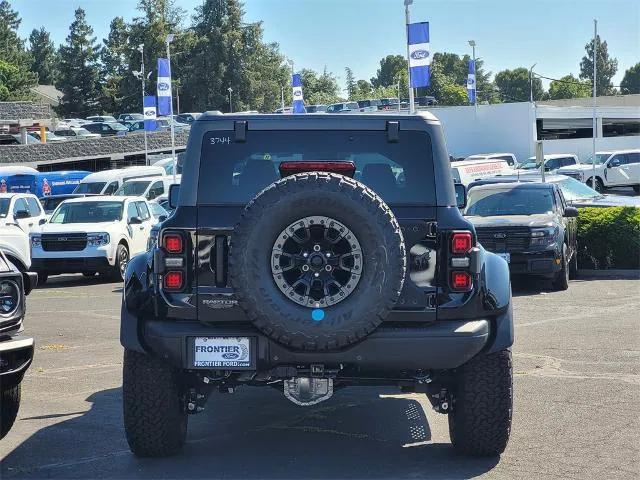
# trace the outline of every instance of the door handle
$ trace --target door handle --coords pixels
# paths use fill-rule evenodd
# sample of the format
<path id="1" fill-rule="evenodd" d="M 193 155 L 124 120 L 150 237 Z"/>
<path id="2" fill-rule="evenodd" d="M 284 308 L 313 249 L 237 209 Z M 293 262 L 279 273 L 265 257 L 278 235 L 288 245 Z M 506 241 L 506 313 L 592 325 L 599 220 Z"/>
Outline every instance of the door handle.
<path id="1" fill-rule="evenodd" d="M 28 226 L 31 227 L 35 224 L 32 223 L 29 223 Z"/>
<path id="2" fill-rule="evenodd" d="M 140 225 L 139 228 L 139 230 L 143 230 L 144 228 L 144 226 Z"/>

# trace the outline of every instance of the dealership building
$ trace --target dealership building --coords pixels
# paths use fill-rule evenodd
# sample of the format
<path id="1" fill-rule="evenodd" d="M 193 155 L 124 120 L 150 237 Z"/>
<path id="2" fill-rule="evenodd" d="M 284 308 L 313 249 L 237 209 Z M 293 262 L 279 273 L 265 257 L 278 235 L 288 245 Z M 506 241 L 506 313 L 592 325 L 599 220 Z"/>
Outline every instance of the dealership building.
<path id="1" fill-rule="evenodd" d="M 453 157 L 464 157 L 474 154 L 498 152 L 515 153 L 519 161 L 534 155 L 536 140 L 543 140 L 544 154 L 576 154 L 581 161 L 587 161 L 593 149 L 593 99 L 587 98 L 538 102 L 527 102 L 455 107 L 428 107 L 429 111 L 442 121 L 449 152 Z M 596 147 L 597 151 L 640 148 L 640 95 L 617 95 L 597 98 L 596 114 L 597 124 Z"/>

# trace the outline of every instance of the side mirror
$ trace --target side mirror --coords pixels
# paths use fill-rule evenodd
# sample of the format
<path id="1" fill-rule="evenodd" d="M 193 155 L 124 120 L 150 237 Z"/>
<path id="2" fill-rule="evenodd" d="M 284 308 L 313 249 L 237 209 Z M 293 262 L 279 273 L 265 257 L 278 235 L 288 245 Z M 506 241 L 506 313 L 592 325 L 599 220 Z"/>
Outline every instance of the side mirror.
<path id="1" fill-rule="evenodd" d="M 180 186 L 179 184 L 171 184 L 169 190 L 169 194 L 168 198 L 169 202 L 169 205 L 171 209 L 176 209 L 178 205 Z"/>
<path id="2" fill-rule="evenodd" d="M 46 223 L 48 221 L 44 218 L 42 219 L 40 219 L 39 224 L 40 225 L 42 225 Z"/>
<path id="3" fill-rule="evenodd" d="M 21 219 L 25 219 L 30 217 L 30 215 L 28 211 L 24 210 L 18 210 L 14 215 L 14 217 L 16 220 Z"/>
<path id="4" fill-rule="evenodd" d="M 460 209 L 464 209 L 467 204 L 467 189 L 463 184 L 459 183 L 455 183 L 454 186 L 456 198 L 457 207 Z"/>
<path id="5" fill-rule="evenodd" d="M 168 217 L 165 215 L 161 215 L 158 217 L 158 221 L 160 222 L 164 222 Z"/>
<path id="6" fill-rule="evenodd" d="M 128 223 L 133 225 L 137 225 L 142 224 L 142 220 L 140 217 L 136 216 L 130 218 Z"/>
<path id="7" fill-rule="evenodd" d="M 564 217 L 571 218 L 579 217 L 578 216 L 578 210 L 577 208 L 568 206 L 568 207 L 565 208 L 564 213 Z"/>
<path id="8" fill-rule="evenodd" d="M 616 159 L 613 160 L 612 160 L 607 164 L 607 168 L 618 167 L 620 166 L 620 161 Z"/>

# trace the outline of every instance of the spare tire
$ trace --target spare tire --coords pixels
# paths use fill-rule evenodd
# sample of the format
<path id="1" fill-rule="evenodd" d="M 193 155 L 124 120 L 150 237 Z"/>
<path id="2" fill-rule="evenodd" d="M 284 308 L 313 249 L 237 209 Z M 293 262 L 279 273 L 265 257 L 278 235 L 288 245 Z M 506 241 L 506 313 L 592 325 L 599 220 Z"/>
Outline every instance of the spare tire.
<path id="1" fill-rule="evenodd" d="M 363 184 L 342 175 L 320 172 L 311 172 L 286 177 L 265 188 L 245 208 L 231 238 L 229 269 L 230 279 L 240 305 L 254 325 L 271 339 L 291 348 L 312 351 L 337 349 L 356 342 L 369 334 L 386 318 L 398 299 L 403 285 L 406 267 L 405 245 L 400 227 L 391 210 L 377 194 Z"/>

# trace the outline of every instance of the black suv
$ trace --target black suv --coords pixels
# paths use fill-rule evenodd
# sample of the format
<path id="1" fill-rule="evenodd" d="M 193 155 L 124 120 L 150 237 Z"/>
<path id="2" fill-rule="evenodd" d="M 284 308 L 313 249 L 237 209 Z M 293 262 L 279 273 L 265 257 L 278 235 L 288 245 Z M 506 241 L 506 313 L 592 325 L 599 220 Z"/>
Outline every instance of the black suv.
<path id="1" fill-rule="evenodd" d="M 297 405 L 311 405 L 327 399 L 340 387 L 390 385 L 425 394 L 437 411 L 448 415 L 452 442 L 459 451 L 474 455 L 498 455 L 505 449 L 510 431 L 512 404 L 511 346 L 514 340 L 508 264 L 479 247 L 473 225 L 459 213 L 441 124 L 432 115 L 202 115 L 191 128 L 181 185 L 170 190 L 170 201 L 177 207 L 173 216 L 162 223 L 156 246 L 131 260 L 126 271 L 121 320 L 121 343 L 125 347 L 123 373 L 124 424 L 129 445 L 137 456 L 161 456 L 177 452 L 185 442 L 188 415 L 201 411 L 214 391 L 227 393 L 242 385 L 278 388 Z"/>
<path id="2" fill-rule="evenodd" d="M 20 404 L 21 382 L 25 373 L 32 361 L 34 349 L 34 342 L 33 338 L 22 336 L 23 326 L 23 320 L 26 308 L 25 297 L 37 283 L 37 274 L 30 272 L 21 273 L 6 257 L 0 249 L 0 440 L 8 433 L 14 423 Z"/>
<path id="3" fill-rule="evenodd" d="M 474 224 L 479 242 L 484 248 L 497 254 L 507 261 L 512 275 L 533 275 L 550 279 L 555 290 L 568 290 L 570 276 L 574 276 L 577 271 L 577 209 L 568 205 L 558 183 L 526 182 L 503 180 L 497 178 L 473 183 L 469 186 L 468 203 L 464 211 L 465 216 Z"/>

